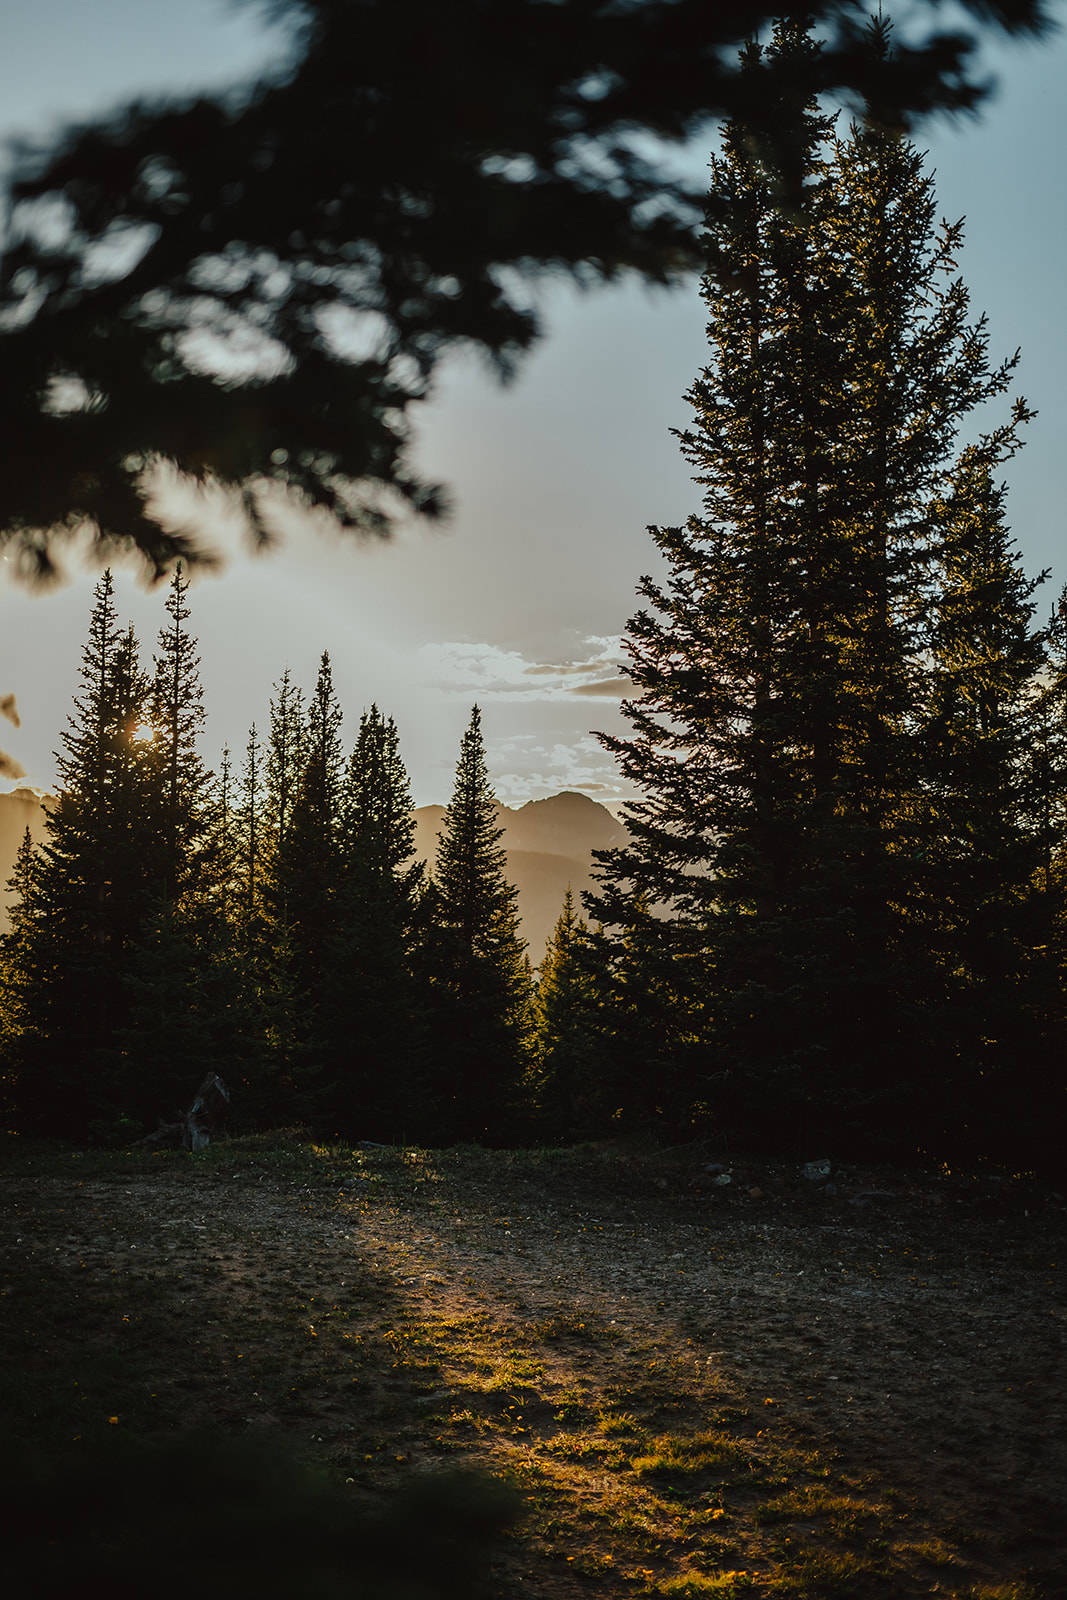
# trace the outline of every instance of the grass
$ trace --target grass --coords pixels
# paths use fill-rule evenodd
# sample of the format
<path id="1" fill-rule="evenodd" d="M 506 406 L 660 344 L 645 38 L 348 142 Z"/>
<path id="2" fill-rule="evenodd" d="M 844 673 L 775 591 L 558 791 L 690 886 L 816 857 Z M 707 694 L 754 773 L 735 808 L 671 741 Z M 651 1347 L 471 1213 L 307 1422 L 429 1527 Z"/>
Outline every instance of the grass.
<path id="1" fill-rule="evenodd" d="M 732 1600 L 736 1596 L 751 1592 L 754 1583 L 748 1572 L 743 1571 L 724 1571 L 714 1574 L 693 1571 L 682 1573 L 658 1583 L 655 1587 L 654 1593 L 677 1600 L 698 1600 L 702 1596 L 710 1595 L 722 1600 Z"/>
<path id="2" fill-rule="evenodd" d="M 648 1452 L 634 1458 L 629 1465 L 637 1477 L 671 1479 L 715 1476 L 734 1478 L 740 1471 L 751 1476 L 759 1471 L 752 1449 L 741 1442 L 719 1434 L 696 1434 L 691 1436 L 659 1437 Z"/>

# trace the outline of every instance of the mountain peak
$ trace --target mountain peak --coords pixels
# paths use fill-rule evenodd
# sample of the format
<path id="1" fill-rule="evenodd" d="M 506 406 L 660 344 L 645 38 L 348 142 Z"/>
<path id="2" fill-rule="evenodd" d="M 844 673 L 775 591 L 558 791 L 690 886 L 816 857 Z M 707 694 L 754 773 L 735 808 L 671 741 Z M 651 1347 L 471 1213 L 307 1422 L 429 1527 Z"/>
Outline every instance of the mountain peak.
<path id="1" fill-rule="evenodd" d="M 579 791 L 566 790 L 550 796 L 529 800 L 517 809 L 522 813 L 529 813 L 537 808 L 547 808 L 581 810 L 589 811 L 593 809 L 601 812 L 607 809 L 590 796 Z"/>

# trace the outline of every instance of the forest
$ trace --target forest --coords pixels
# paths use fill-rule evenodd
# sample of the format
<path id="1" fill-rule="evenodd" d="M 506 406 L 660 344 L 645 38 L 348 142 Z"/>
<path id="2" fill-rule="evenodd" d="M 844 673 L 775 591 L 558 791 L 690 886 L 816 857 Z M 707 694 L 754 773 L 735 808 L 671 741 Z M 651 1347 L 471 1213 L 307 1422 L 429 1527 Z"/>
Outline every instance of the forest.
<path id="1" fill-rule="evenodd" d="M 649 529 L 658 564 L 626 633 L 630 736 L 603 738 L 638 795 L 625 809 L 629 844 L 601 854 L 585 908 L 568 896 L 546 951 L 526 951 L 504 865 L 477 707 L 464 736 L 434 874 L 414 859 L 410 792 L 393 720 L 371 706 L 346 752 L 327 653 L 309 693 L 284 672 L 273 687 L 268 723 L 208 771 L 202 755 L 205 709 L 183 567 L 174 570 L 151 664 L 117 614 L 110 572 L 99 581 L 45 843 L 25 842 L 16 865 L 11 929 L 3 938 L 2 1083 L 10 1127 L 117 1145 L 145 1135 L 214 1070 L 231 1086 L 235 1127 L 303 1124 L 320 1135 L 394 1143 L 556 1144 L 651 1128 L 669 1140 L 711 1136 L 764 1152 L 844 1150 L 868 1157 L 1050 1162 L 1062 1120 L 1067 891 L 1067 592 L 1043 604 L 1010 533 L 1002 472 L 1021 447 L 1030 409 L 1013 390 L 1017 356 L 996 364 L 957 267 L 964 225 L 942 223 L 922 155 L 899 130 L 837 120 L 811 98 L 777 118 L 802 130 L 787 148 L 735 117 L 713 162 L 704 245 L 708 345 L 679 442 L 702 502 L 686 526 Z M 741 72 L 778 62 L 785 93 L 816 46 L 804 23 L 782 23 L 767 50 L 748 49 Z M 867 49 L 889 55 L 889 27 L 873 23 Z"/>

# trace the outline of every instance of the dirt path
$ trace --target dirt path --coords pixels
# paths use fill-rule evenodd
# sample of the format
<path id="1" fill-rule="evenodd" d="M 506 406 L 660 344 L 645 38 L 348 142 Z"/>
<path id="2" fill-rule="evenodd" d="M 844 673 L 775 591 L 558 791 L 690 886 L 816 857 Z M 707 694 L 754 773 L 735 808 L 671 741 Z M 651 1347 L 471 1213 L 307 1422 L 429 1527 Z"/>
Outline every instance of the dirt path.
<path id="1" fill-rule="evenodd" d="M 87 1438 L 100 1423 L 150 1433 L 185 1422 L 274 1435 L 328 1464 L 358 1498 L 374 1498 L 426 1465 L 473 1460 L 518 1485 L 528 1513 L 497 1573 L 501 1594 L 754 1594 L 802 1596 L 1062 1596 L 1065 1534 L 1063 1202 L 1035 1190 L 870 1172 L 838 1175 L 829 1194 L 784 1167 L 731 1168 L 729 1185 L 698 1156 L 543 1155 L 274 1151 L 254 1141 L 215 1149 L 209 1162 L 139 1157 L 21 1165 L 4 1180 L 4 1309 L 23 1325 L 16 1352 L 30 1378 L 31 1425 Z M 35 1373 L 59 1391 L 42 1423 Z"/>

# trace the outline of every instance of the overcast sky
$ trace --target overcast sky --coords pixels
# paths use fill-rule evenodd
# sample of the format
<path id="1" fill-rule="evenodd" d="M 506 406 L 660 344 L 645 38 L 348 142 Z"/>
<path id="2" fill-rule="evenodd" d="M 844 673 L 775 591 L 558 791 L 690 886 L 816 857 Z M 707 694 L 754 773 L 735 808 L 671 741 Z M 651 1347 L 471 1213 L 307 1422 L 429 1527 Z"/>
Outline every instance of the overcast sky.
<path id="1" fill-rule="evenodd" d="M 460 737 L 473 701 L 481 703 L 492 776 L 509 804 L 574 787 L 606 800 L 624 793 L 590 729 L 617 729 L 619 637 L 634 606 L 634 584 L 653 559 L 646 524 L 680 522 L 700 504 L 668 429 L 689 423 L 682 396 L 705 359 L 703 309 L 694 286 L 668 295 L 633 287 L 581 296 L 561 286 L 545 294 L 547 336 L 506 390 L 471 361 L 449 367 L 421 421 L 419 465 L 451 484 L 456 512 L 446 532 L 407 531 L 389 547 L 358 546 L 305 529 L 269 558 L 233 557 L 224 576 L 199 580 L 191 596 L 210 713 L 205 754 L 212 761 L 223 744 L 242 750 L 252 720 L 264 727 L 271 686 L 286 665 L 310 688 L 322 650 L 329 650 L 351 739 L 362 708 L 374 700 L 397 720 L 417 802 L 447 801 Z M 923 133 L 944 215 L 968 217 L 967 245 L 959 261 L 976 309 L 989 315 L 994 359 L 1023 347 L 1019 386 L 1040 413 L 1011 472 L 1010 514 L 1029 569 L 1055 568 L 1046 599 L 1067 575 L 1062 509 L 1067 499 L 1067 322 L 1063 310 L 1067 201 L 1067 39 L 1049 45 L 1001 48 L 989 59 L 1001 87 L 978 123 L 932 124 Z M 41 134 L 63 117 L 86 115 L 139 91 L 224 83 L 259 66 L 274 49 L 247 9 L 235 12 L 218 0 L 17 0 L 0 0 L 0 133 Z M 69 708 L 96 575 L 78 571 L 60 591 L 30 596 L 6 581 L 0 567 L 0 691 L 17 694 L 22 727 L 1 724 L 0 742 L 40 786 L 54 780 L 53 752 Z M 162 619 L 162 598 L 119 573 L 119 604 L 150 648 Z"/>

